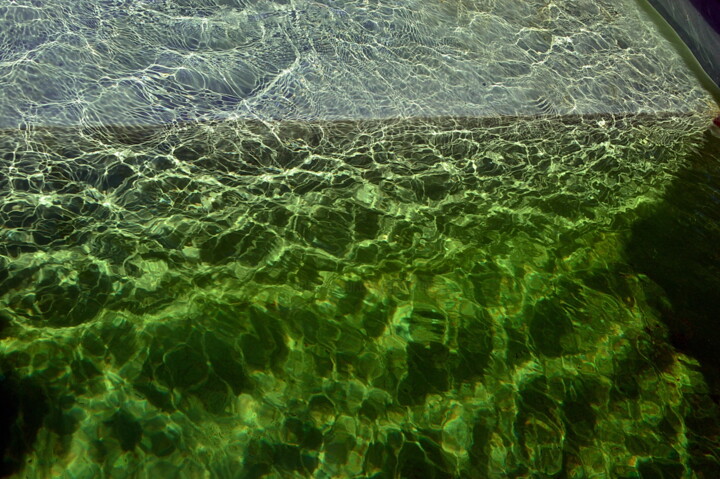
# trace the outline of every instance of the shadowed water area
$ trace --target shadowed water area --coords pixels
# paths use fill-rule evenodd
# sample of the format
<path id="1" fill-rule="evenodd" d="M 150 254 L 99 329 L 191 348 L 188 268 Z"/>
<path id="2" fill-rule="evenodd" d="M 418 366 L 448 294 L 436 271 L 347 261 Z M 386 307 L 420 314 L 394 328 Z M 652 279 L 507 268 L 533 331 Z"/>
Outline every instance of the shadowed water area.
<path id="1" fill-rule="evenodd" d="M 639 2 L 373 1 L 86 1 L 14 2 L 0 9 L 0 300 L 0 476 L 21 478 L 260 478 L 551 478 L 714 478 L 720 476 L 720 366 L 716 357 L 720 256 L 720 141 L 707 130 L 718 107 L 683 51 Z"/>

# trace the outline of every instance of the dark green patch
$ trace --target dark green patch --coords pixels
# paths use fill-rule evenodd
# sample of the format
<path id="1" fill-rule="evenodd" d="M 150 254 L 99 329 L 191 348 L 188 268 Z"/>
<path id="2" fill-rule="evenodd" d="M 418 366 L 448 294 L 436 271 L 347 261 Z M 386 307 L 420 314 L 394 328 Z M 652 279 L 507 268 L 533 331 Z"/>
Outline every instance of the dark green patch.
<path id="1" fill-rule="evenodd" d="M 638 471 L 641 479 L 681 479 L 684 477 L 685 469 L 682 464 L 662 461 L 663 460 L 652 460 L 639 463 Z"/>
<path id="2" fill-rule="evenodd" d="M 549 396 L 549 387 L 547 381 L 543 376 L 530 381 L 521 391 L 518 406 L 518 413 L 514 424 L 515 433 L 521 445 L 524 456 L 528 459 L 533 455 L 535 460 L 534 465 L 540 472 L 547 474 L 556 474 L 561 467 L 563 437 L 562 436 L 563 427 L 557 416 L 559 407 L 556 401 Z"/>
<path id="3" fill-rule="evenodd" d="M 288 354 L 288 350 L 285 340 L 285 333 L 282 323 L 270 313 L 256 307 L 250 307 L 249 312 L 249 318 L 255 332 L 243 335 L 241 339 L 241 346 L 244 358 L 249 366 L 261 370 L 280 367 Z"/>
<path id="4" fill-rule="evenodd" d="M 276 240 L 275 234 L 264 227 L 254 223 L 249 223 L 240 229 L 232 230 L 210 238 L 200 247 L 200 256 L 203 261 L 214 264 L 225 264 L 230 261 L 238 260 L 249 266 L 256 266 L 273 250 Z"/>
<path id="5" fill-rule="evenodd" d="M 163 457 L 172 454 L 176 449 L 177 437 L 172 433 L 168 431 L 158 431 L 150 435 L 152 453 L 159 457 Z"/>
<path id="6" fill-rule="evenodd" d="M 398 386 L 397 397 L 400 405 L 419 405 L 424 403 L 427 394 L 447 391 L 450 385 L 448 369 L 449 350 L 445 345 L 433 342 L 426 346 L 420 343 L 410 342 L 407 347 L 407 373 Z"/>
<path id="7" fill-rule="evenodd" d="M 468 381 L 480 379 L 484 374 L 489 362 L 493 347 L 492 333 L 489 321 L 481 321 L 479 320 L 458 329 L 457 349 L 458 348 L 456 367 L 454 367 L 453 374 L 456 380 L 461 381 Z"/>
<path id="8" fill-rule="evenodd" d="M 6 477 L 20 470 L 24 464 L 25 457 L 32 450 L 39 430 L 50 409 L 50 401 L 44 389 L 29 378 L 20 378 L 4 366 L 0 368 L 0 477 Z"/>
<path id="9" fill-rule="evenodd" d="M 568 441 L 584 445 L 590 444 L 595 439 L 595 428 L 597 421 L 597 414 L 593 405 L 600 407 L 607 395 L 607 388 L 598 379 L 588 376 L 578 376 L 568 384 L 566 396 L 562 404 L 562 415 L 566 428 Z"/>
<path id="10" fill-rule="evenodd" d="M 378 303 L 363 311 L 362 320 L 362 326 L 367 334 L 373 338 L 377 338 L 384 332 L 389 316 L 389 307 L 383 303 Z"/>
<path id="11" fill-rule="evenodd" d="M 198 351 L 186 345 L 181 345 L 165 354 L 163 361 L 169 374 L 170 384 L 174 387 L 185 389 L 198 386 L 204 381 L 208 374 L 209 369 L 205 357 Z"/>
<path id="12" fill-rule="evenodd" d="M 234 394 L 239 395 L 249 387 L 249 380 L 243 366 L 241 355 L 227 342 L 222 340 L 215 334 L 209 331 L 204 333 L 204 345 L 207 356 L 214 372 L 231 387 Z"/>
<path id="13" fill-rule="evenodd" d="M 573 324 L 559 297 L 540 300 L 528 313 L 530 318 L 529 323 L 529 327 L 530 337 L 536 349 L 539 353 L 549 357 L 558 357 L 562 355 L 564 346 L 563 339 L 569 336 L 573 333 Z"/>
<path id="14" fill-rule="evenodd" d="M 527 342 L 528 341 L 525 335 L 513 328 L 506 325 L 505 329 L 508 339 L 506 357 L 509 364 L 513 366 L 517 366 L 520 365 L 531 358 L 531 354 Z"/>
<path id="15" fill-rule="evenodd" d="M 0 313 L 0 339 L 4 339 L 10 336 L 10 329 L 12 325 L 12 321 L 9 316 L 3 315 L 5 314 Z M 2 282 L 0 280 L 0 285 Z"/>
<path id="16" fill-rule="evenodd" d="M 375 239 L 379 231 L 381 214 L 375 211 L 360 205 L 353 205 L 354 213 L 354 227 L 356 239 L 358 241 Z"/>
<path id="17" fill-rule="evenodd" d="M 57 434 L 61 436 L 68 436 L 73 434 L 77 429 L 79 424 L 80 418 L 79 410 L 73 411 L 73 407 L 76 402 L 74 396 L 66 395 L 57 399 L 52 406 L 46 420 L 45 425 Z"/>
<path id="18" fill-rule="evenodd" d="M 447 466 L 442 458 L 439 459 L 440 463 L 437 462 L 437 453 L 435 445 L 431 445 L 428 441 L 424 441 L 423 443 L 419 444 L 411 442 L 406 442 L 403 446 L 398 455 L 397 462 L 397 468 L 400 478 L 405 479 L 450 479 L 454 476 L 446 471 Z"/>
<path id="19" fill-rule="evenodd" d="M 112 416 L 105 424 L 109 426 L 111 435 L 118 440 L 123 450 L 127 451 L 131 451 L 138 445 L 142 438 L 142 428 L 134 416 L 122 408 Z"/>
<path id="20" fill-rule="evenodd" d="M 210 370 L 210 372 L 200 388 L 192 392 L 200 400 L 207 411 L 214 414 L 225 414 L 230 404 L 230 391 L 226 383 Z"/>
<path id="21" fill-rule="evenodd" d="M 243 464 L 243 469 L 240 477 L 243 479 L 258 479 L 264 476 L 270 472 L 275 459 L 275 452 L 271 444 L 263 440 L 252 440 L 248 446 L 246 455 Z"/>
<path id="22" fill-rule="evenodd" d="M 136 341 L 135 332 L 132 323 L 122 317 L 118 317 L 112 320 L 104 322 L 101 326 L 98 332 L 101 341 L 119 364 L 124 364 L 136 351 Z M 96 344 L 91 344 L 94 340 L 88 335 L 89 344 L 96 352 L 102 349 Z"/>
<path id="23" fill-rule="evenodd" d="M 155 382 L 145 379 L 137 380 L 132 386 L 147 399 L 152 405 L 165 412 L 171 412 L 175 410 L 170 391 L 156 387 Z M 145 370 L 144 372 L 150 376 L 152 375 Z"/>
<path id="24" fill-rule="evenodd" d="M 495 425 L 494 420 L 490 414 L 483 412 L 477 418 L 472 430 L 472 444 L 468 451 L 470 459 L 470 469 L 472 477 L 487 477 L 488 465 L 490 460 L 491 448 L 490 440 Z"/>
<path id="25" fill-rule="evenodd" d="M 343 314 L 351 314 L 359 312 L 362 307 L 365 296 L 367 291 L 362 281 L 348 281 L 345 285 L 342 297 L 337 302 L 338 313 Z"/>
<path id="26" fill-rule="evenodd" d="M 283 427 L 285 442 L 289 444 L 295 444 L 305 449 L 318 450 L 322 444 L 323 438 L 321 431 L 308 422 L 304 422 L 296 418 L 290 417 L 285 420 Z"/>
<path id="27" fill-rule="evenodd" d="M 640 387 L 637 380 L 638 374 L 646 370 L 649 365 L 646 360 L 638 358 L 635 354 L 631 353 L 628 357 L 620 359 L 614 361 L 614 374 L 612 378 L 613 388 L 611 398 L 615 400 L 632 399 L 636 399 L 640 393 Z"/>

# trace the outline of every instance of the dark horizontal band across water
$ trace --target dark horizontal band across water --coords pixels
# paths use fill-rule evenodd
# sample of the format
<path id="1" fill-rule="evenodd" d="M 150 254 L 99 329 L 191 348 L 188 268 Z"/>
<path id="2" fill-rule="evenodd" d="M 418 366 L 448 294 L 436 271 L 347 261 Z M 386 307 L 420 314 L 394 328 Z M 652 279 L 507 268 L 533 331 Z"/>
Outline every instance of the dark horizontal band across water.
<path id="1" fill-rule="evenodd" d="M 167 141 L 173 138 L 184 138 L 198 132 L 216 129 L 230 135 L 233 130 L 263 137 L 274 137 L 280 141 L 299 139 L 309 146 L 338 142 L 342 144 L 353 136 L 348 135 L 372 135 L 378 133 L 393 135 L 406 132 L 429 133 L 460 131 L 474 131 L 511 129 L 542 134 L 542 129 L 556 125 L 568 126 L 590 124 L 610 129 L 615 128 L 624 129 L 663 122 L 691 119 L 696 123 L 700 115 L 690 112 L 666 112 L 647 113 L 598 113 L 578 115 L 504 115 L 481 117 L 458 117 L 452 116 L 348 120 L 314 121 L 290 120 L 286 121 L 238 120 L 195 121 L 152 126 L 121 126 L 115 125 L 89 126 L 47 127 L 26 125 L 18 129 L 0 130 L 0 135 L 6 139 L 19 138 L 31 139 L 54 144 L 70 141 L 96 140 L 110 144 L 135 145 Z M 708 129 L 712 124 L 713 113 L 709 108 L 705 115 Z"/>

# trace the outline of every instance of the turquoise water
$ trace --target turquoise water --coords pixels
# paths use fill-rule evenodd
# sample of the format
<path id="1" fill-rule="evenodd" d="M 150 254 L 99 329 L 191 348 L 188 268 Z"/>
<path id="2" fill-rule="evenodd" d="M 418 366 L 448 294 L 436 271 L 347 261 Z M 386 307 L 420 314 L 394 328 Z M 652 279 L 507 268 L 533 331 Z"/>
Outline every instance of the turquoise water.
<path id="1" fill-rule="evenodd" d="M 716 106 L 670 45 L 632 2 L 599 2 L 584 13 L 571 3 L 450 2 L 386 5 L 380 2 L 102 2 L 102 8 L 83 1 L 39 5 L 19 2 L 4 8 L 6 54 L 0 147 L 0 453 L 0 475 L 20 478 L 250 477 L 497 478 L 717 478 L 720 381 L 713 323 L 718 314 L 720 144 L 708 130 Z M 625 27 L 645 33 L 634 40 Z M 54 49 L 70 53 L 46 59 Z"/>

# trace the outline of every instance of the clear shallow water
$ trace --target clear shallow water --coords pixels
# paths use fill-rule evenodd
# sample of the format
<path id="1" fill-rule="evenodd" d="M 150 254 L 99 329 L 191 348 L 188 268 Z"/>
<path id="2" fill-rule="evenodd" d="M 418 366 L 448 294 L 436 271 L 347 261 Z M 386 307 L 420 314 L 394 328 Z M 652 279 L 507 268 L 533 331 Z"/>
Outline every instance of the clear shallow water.
<path id="1" fill-rule="evenodd" d="M 234 118 L 269 120 L 343 120 L 461 116 L 694 112 L 708 108 L 708 95 L 638 2 L 631 0 L 564 2 L 531 1 L 416 1 L 300 0 L 268 1 L 218 0 L 197 1 L 21 0 L 0 7 L 0 60 L 4 73 L 0 78 L 0 127 L 90 125 L 157 125 L 175 122 Z"/>
<path id="2" fill-rule="evenodd" d="M 707 96 L 677 62 L 667 66 L 688 96 L 660 92 L 663 79 L 645 73 L 646 92 L 630 91 L 620 101 L 633 106 L 630 113 L 577 111 L 570 115 L 443 116 L 430 101 L 419 105 L 436 115 L 340 121 L 329 113 L 316 121 L 223 120 L 122 128 L 126 115 L 108 127 L 68 118 L 4 132 L 0 149 L 0 300 L 3 337 L 1 348 L 4 453 L 1 474 L 28 477 L 717 477 L 718 420 L 712 328 L 717 301 L 716 217 L 718 141 L 708 134 Z M 134 2 L 122 6 L 160 13 L 175 8 L 200 16 L 198 5 Z M 493 4 L 477 5 L 510 22 L 516 13 Z M 628 52 L 612 47 L 602 57 L 622 64 Z M 614 10 L 619 22 L 640 18 L 633 10 Z M 683 108 L 654 108 L 661 98 Z M 210 90 L 197 89 L 187 107 Z M 665 52 L 659 34 L 651 50 Z"/>

